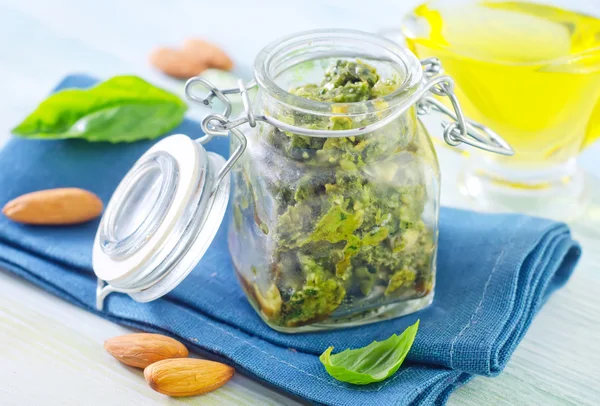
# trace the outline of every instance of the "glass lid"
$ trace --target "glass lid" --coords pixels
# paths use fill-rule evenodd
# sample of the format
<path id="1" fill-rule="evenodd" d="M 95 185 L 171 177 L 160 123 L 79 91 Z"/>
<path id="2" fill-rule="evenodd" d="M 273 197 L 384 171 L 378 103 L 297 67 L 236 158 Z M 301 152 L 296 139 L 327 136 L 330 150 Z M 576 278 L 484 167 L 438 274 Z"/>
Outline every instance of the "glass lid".
<path id="1" fill-rule="evenodd" d="M 109 202 L 98 229 L 93 249 L 93 269 L 102 285 L 99 289 L 106 291 L 103 296 L 113 291 L 128 293 L 135 301 L 146 302 L 159 298 L 171 290 L 192 271 L 207 250 L 222 222 L 229 197 L 229 177 L 219 175 L 226 162 L 222 156 L 205 150 L 201 144 L 182 134 L 178 134 L 166 138 L 157 143 L 140 158 L 120 183 Z"/>

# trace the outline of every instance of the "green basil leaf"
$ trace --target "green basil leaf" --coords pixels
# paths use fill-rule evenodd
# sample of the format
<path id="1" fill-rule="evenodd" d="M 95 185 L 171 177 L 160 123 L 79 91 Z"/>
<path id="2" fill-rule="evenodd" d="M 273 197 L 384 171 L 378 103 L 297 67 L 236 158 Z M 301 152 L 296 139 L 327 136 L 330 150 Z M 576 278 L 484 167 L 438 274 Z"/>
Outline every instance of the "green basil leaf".
<path id="1" fill-rule="evenodd" d="M 386 340 L 379 342 L 375 341 L 367 346 L 352 350 L 348 349 L 336 354 L 331 354 L 334 347 L 330 347 L 320 356 L 320 360 L 330 375 L 340 381 L 358 385 L 363 385 L 384 380 L 394 374 L 402 364 L 414 341 L 419 325 L 419 319 L 415 324 L 409 327 L 399 336 L 395 334 Z"/>
<path id="2" fill-rule="evenodd" d="M 66 89 L 51 95 L 36 108 L 25 120 L 11 131 L 16 135 L 27 138 L 50 139 L 82 138 L 89 141 L 130 142 L 145 139 L 153 139 L 168 132 L 180 124 L 188 106 L 176 95 L 154 86 L 140 78 L 135 76 L 117 76 L 88 89 Z"/>

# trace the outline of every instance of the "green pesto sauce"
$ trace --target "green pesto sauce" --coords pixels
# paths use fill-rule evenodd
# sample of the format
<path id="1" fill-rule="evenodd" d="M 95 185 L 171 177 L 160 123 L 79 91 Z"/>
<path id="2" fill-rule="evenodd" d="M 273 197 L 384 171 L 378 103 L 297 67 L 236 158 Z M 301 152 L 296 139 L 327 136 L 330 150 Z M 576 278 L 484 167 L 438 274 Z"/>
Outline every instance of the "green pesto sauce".
<path id="1" fill-rule="evenodd" d="M 274 221 L 272 246 L 274 255 L 268 272 L 274 284 L 265 294 L 255 287 L 254 295 L 263 314 L 271 323 L 288 327 L 310 324 L 324 319 L 345 304 L 356 308 L 362 297 L 367 302 L 366 308 L 393 302 L 395 297 L 409 298 L 425 296 L 432 288 L 431 262 L 434 249 L 433 232 L 420 220 L 427 198 L 423 175 L 420 171 L 410 174 L 398 185 L 373 180 L 363 173 L 369 162 L 379 162 L 403 150 L 418 154 L 419 146 L 406 133 L 412 131 L 398 123 L 392 123 L 384 128 L 362 137 L 334 138 L 307 137 L 277 130 L 265 135 L 266 142 L 283 156 L 303 164 L 306 170 L 298 184 L 289 184 L 281 180 L 270 183 L 266 191 L 275 199 L 277 216 Z M 373 100 L 392 92 L 398 87 L 398 79 L 382 80 L 375 68 L 360 61 L 338 60 L 325 74 L 321 84 L 310 84 L 290 90 L 294 94 L 312 100 L 343 103 Z M 354 128 L 363 124 L 342 114 L 323 121 L 310 121 L 314 118 L 298 114 L 284 119 L 294 124 L 323 129 L 341 129 Z M 236 190 L 252 188 L 238 181 Z"/>
<path id="2" fill-rule="evenodd" d="M 316 101 L 340 103 L 346 103 L 366 101 L 375 99 L 393 92 L 398 86 L 399 82 L 396 78 L 385 80 L 381 79 L 375 68 L 358 60 L 356 61 L 339 60 L 325 72 L 325 76 L 320 84 L 309 84 L 291 90 L 291 93 L 301 97 Z"/>

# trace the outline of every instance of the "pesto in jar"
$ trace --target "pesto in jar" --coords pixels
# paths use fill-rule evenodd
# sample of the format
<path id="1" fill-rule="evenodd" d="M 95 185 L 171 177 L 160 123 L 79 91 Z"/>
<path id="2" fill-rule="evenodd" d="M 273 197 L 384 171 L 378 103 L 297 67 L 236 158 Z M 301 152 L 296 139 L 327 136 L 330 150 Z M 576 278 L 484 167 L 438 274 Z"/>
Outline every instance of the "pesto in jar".
<path id="1" fill-rule="evenodd" d="M 435 242 L 433 231 L 421 220 L 427 199 L 426 180 L 421 167 L 416 164 L 403 171 L 400 184 L 393 179 L 400 166 L 398 156 L 419 157 L 420 148 L 405 121 L 398 120 L 362 137 L 321 138 L 298 135 L 270 127 L 265 129 L 258 135 L 277 158 L 289 161 L 289 172 L 298 176 L 291 182 L 282 167 L 277 177 L 267 171 L 236 176 L 236 196 L 233 203 L 237 229 L 241 232 L 243 212 L 250 212 L 247 217 L 254 220 L 257 233 L 262 231 L 268 241 L 270 256 L 267 267 L 257 271 L 268 273 L 271 282 L 266 290 L 247 280 L 243 283 L 265 318 L 272 324 L 285 327 L 301 326 L 324 320 L 332 314 L 371 309 L 398 300 L 422 297 L 432 290 L 432 264 Z M 341 130 L 364 126 L 360 119 L 344 114 L 344 103 L 373 102 L 385 103 L 378 98 L 391 93 L 399 87 L 399 79 L 382 79 L 375 68 L 359 60 L 338 60 L 330 66 L 320 84 L 309 84 L 289 90 L 291 94 L 315 101 L 332 103 L 332 112 L 341 114 L 320 118 L 299 113 L 279 119 L 294 125 L 318 129 Z M 260 205 L 266 194 L 270 197 L 270 211 L 275 213 L 271 223 L 261 215 Z M 253 186 L 252 176 L 266 179 L 261 187 Z M 261 160 L 267 168 L 282 166 L 266 158 Z"/>

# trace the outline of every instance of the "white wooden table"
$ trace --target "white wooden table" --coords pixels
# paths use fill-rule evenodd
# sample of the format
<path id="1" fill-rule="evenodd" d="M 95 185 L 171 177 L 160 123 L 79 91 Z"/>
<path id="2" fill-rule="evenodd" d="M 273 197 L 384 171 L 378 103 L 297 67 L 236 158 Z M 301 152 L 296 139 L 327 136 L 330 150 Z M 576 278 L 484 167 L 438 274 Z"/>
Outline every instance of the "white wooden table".
<path id="1" fill-rule="evenodd" d="M 115 74 L 136 73 L 157 84 L 181 91 L 181 85 L 154 72 L 146 62 L 149 51 L 156 45 L 175 44 L 189 36 L 208 38 L 222 45 L 236 60 L 239 72 L 247 71 L 257 51 L 274 37 L 300 30 L 322 27 L 347 27 L 374 31 L 397 24 L 403 14 L 415 2 L 350 0 L 338 1 L 250 1 L 154 0 L 52 1 L 0 0 L 0 143 L 5 140 L 10 128 L 30 111 L 66 73 L 85 72 L 104 78 Z M 295 401 L 240 374 L 224 387 L 205 396 L 175 400 L 154 392 L 147 387 L 140 371 L 123 366 L 106 354 L 102 346 L 104 339 L 130 331 L 77 308 L 5 272 L 0 273 L 0 405 L 131 405 L 170 404 L 177 403 L 211 405 L 294 405 Z M 594 405 L 600 402 L 600 241 L 590 237 L 583 226 L 577 230 L 584 247 L 584 256 L 570 283 L 553 297 L 538 316 L 504 372 L 495 379 L 478 377 L 451 396 L 449 405 L 546 405 L 555 404 Z M 442 168 L 444 172 L 443 199 L 446 204 L 460 205 L 453 180 L 458 157 L 442 153 Z M 581 163 L 590 170 L 596 168 L 600 145 L 595 145 L 582 156 Z M 600 203 L 588 215 L 600 221 Z"/>

